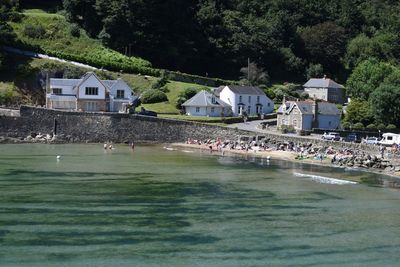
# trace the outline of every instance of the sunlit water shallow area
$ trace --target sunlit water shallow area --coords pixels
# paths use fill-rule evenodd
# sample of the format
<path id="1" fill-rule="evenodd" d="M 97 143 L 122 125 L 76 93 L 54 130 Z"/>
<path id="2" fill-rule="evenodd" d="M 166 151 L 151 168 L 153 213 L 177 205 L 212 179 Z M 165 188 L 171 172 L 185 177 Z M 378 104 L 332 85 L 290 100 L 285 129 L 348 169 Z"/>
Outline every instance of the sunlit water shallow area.
<path id="1" fill-rule="evenodd" d="M 136 146 L 134 152 L 127 146 L 119 145 L 113 150 L 104 150 L 102 144 L 69 144 L 63 145 L 19 144 L 15 145 L 0 145 L 0 266 L 230 266 L 398 266 L 400 258 L 400 191 L 396 187 L 397 179 L 359 171 L 297 164 L 273 159 L 268 161 L 251 157 L 223 157 L 199 151 L 168 150 L 160 146 Z"/>

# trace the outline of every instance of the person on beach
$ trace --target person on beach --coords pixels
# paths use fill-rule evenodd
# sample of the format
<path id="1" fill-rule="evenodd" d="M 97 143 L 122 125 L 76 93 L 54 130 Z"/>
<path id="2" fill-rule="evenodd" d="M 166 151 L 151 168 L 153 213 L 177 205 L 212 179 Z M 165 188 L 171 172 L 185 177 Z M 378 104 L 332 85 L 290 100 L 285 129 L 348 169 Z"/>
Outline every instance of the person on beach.
<path id="1" fill-rule="evenodd" d="M 384 159 L 385 146 L 381 145 L 380 148 L 380 150 L 381 158 Z"/>

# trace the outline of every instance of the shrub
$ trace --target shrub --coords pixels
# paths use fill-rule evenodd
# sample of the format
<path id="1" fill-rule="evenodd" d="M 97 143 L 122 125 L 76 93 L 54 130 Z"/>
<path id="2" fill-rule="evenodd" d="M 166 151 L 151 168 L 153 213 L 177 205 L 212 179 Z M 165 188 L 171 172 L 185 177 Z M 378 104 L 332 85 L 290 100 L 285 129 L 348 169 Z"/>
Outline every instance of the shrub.
<path id="1" fill-rule="evenodd" d="M 381 123 L 380 123 L 375 127 L 379 130 L 384 130 L 386 128 L 385 124 Z"/>
<path id="2" fill-rule="evenodd" d="M 79 38 L 80 36 L 80 27 L 76 24 L 72 24 L 70 28 L 70 34 L 74 37 L 75 37 Z"/>
<path id="3" fill-rule="evenodd" d="M 396 125 L 392 124 L 390 124 L 386 126 L 386 129 L 389 130 L 393 130 L 397 128 Z"/>
<path id="4" fill-rule="evenodd" d="M 364 125 L 360 122 L 356 123 L 353 125 L 353 128 L 359 130 L 360 129 L 364 129 Z"/>
<path id="5" fill-rule="evenodd" d="M 27 36 L 27 37 L 39 39 L 44 37 L 45 33 L 46 32 L 44 28 L 41 24 L 36 24 L 38 25 L 25 25 L 24 29 L 23 30 L 23 34 Z"/>
<path id="6" fill-rule="evenodd" d="M 349 122 L 345 121 L 344 122 L 343 121 L 341 125 L 343 129 L 349 129 L 351 125 Z"/>
<path id="7" fill-rule="evenodd" d="M 368 125 L 365 127 L 368 129 L 375 129 L 378 127 L 374 124 L 372 123 Z"/>
<path id="8" fill-rule="evenodd" d="M 191 98 L 198 93 L 198 89 L 190 87 L 189 87 L 180 92 L 176 101 L 176 105 L 174 106 L 178 109 L 180 109 L 182 108 L 182 104 L 186 101 Z"/>
<path id="9" fill-rule="evenodd" d="M 164 87 L 168 82 L 167 76 L 166 72 L 162 71 L 164 72 L 161 72 L 161 77 L 152 85 L 152 89 L 160 89 Z"/>
<path id="10" fill-rule="evenodd" d="M 296 132 L 295 128 L 291 125 L 281 125 L 280 129 L 282 132 L 283 133 L 296 133 Z"/>
<path id="11" fill-rule="evenodd" d="M 163 102 L 166 101 L 168 101 L 168 99 L 165 93 L 159 90 L 149 89 L 150 90 L 146 90 L 141 96 L 141 99 L 142 103 L 146 104 Z"/>

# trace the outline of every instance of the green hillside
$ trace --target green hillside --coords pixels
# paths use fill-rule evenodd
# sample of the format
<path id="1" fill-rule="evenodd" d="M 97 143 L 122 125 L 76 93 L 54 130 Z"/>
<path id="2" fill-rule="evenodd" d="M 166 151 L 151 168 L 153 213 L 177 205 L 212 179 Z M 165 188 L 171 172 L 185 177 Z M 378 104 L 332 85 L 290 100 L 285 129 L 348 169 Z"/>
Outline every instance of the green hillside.
<path id="1" fill-rule="evenodd" d="M 58 14 L 52 14 L 36 9 L 23 11 L 23 18 L 19 21 L 10 23 L 16 35 L 14 43 L 10 44 L 19 46 L 62 58 L 89 64 L 100 68 L 104 67 L 110 70 L 123 70 L 131 72 L 150 74 L 157 75 L 157 71 L 151 68 L 151 63 L 143 59 L 135 57 L 128 57 L 120 53 L 105 47 L 97 40 L 88 37 L 84 30 L 75 24 L 68 23 L 62 15 Z"/>

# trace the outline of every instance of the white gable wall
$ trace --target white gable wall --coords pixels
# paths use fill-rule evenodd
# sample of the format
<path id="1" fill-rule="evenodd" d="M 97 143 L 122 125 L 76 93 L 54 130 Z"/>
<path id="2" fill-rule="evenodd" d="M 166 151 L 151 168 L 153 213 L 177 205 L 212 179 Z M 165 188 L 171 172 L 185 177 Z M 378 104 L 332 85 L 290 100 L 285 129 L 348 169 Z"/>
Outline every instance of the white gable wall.
<path id="1" fill-rule="evenodd" d="M 79 85 L 78 90 L 78 99 L 94 99 L 103 100 L 105 99 L 106 87 L 101 83 L 99 79 L 97 79 L 95 75 L 90 75 L 84 82 Z M 86 87 L 97 87 L 98 89 L 98 95 L 86 95 Z"/>
<path id="2" fill-rule="evenodd" d="M 121 79 L 118 79 L 116 83 L 116 84 L 113 85 L 111 89 L 110 87 L 110 95 L 114 97 L 115 98 L 117 98 L 117 90 L 124 90 L 124 99 L 132 99 L 132 91 L 130 87 Z"/>
<path id="3" fill-rule="evenodd" d="M 220 93 L 220 99 L 232 106 L 232 111 L 234 116 L 240 116 L 239 108 L 238 104 L 240 103 L 244 104 L 244 110 L 250 115 L 257 115 L 257 109 L 256 107 L 258 103 L 262 105 L 262 109 L 258 113 L 271 113 L 274 107 L 274 103 L 264 94 L 257 95 L 241 94 L 236 94 L 230 90 L 227 85 Z M 257 96 L 261 96 L 259 102 L 257 102 Z M 240 102 L 240 96 L 242 96 L 242 100 Z M 249 106 L 250 108 L 250 112 L 248 112 Z"/>

